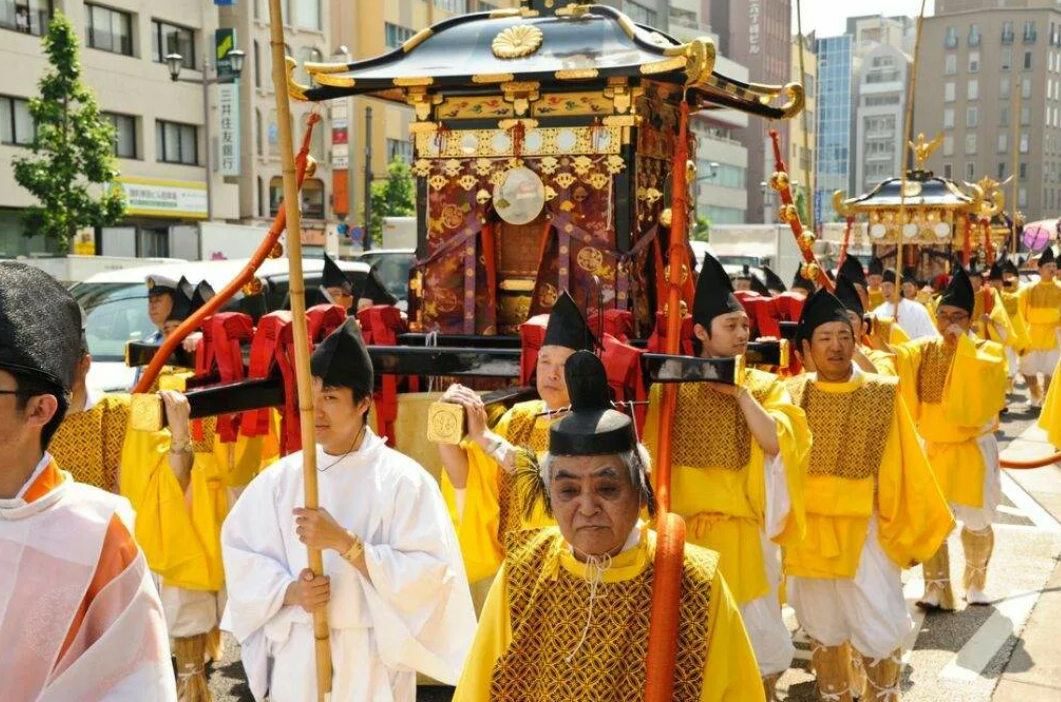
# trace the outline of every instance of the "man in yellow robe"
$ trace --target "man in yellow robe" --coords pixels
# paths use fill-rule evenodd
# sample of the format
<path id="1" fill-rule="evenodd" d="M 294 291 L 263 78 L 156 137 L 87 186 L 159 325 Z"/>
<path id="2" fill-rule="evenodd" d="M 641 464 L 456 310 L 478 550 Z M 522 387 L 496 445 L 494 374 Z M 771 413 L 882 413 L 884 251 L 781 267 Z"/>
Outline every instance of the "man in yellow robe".
<path id="1" fill-rule="evenodd" d="M 1058 387 L 1059 384 L 1053 384 L 1047 393 L 1038 421 L 1038 426 L 1046 431 L 1048 439 L 1053 446 L 1061 449 L 1061 391 Z M 1058 365 L 1057 370 L 1061 370 L 1061 360 Z"/>
<path id="2" fill-rule="evenodd" d="M 1039 258 L 1038 264 L 1040 279 L 1037 283 L 1022 288 L 1018 294 L 1018 309 L 1028 331 L 1029 341 L 1028 350 L 1021 359 L 1020 370 L 1028 385 L 1032 406 L 1041 407 L 1043 396 L 1049 388 L 1052 373 L 1061 355 L 1058 335 L 1061 324 L 1061 287 L 1055 279 L 1057 264 L 1052 248 L 1048 246 Z M 1043 374 L 1043 383 L 1040 387 L 1038 374 Z"/>
<path id="3" fill-rule="evenodd" d="M 535 382 L 540 399 L 516 404 L 501 416 L 493 430 L 489 430 L 486 410 L 479 394 L 457 383 L 448 388 L 441 399 L 464 406 L 468 424 L 468 438 L 458 446 L 438 444 L 443 466 L 442 489 L 454 519 L 469 581 L 474 583 L 495 574 L 504 556 L 504 546 L 508 532 L 522 528 L 553 524 L 540 508 L 528 517 L 522 515 L 514 477 L 515 448 L 527 448 L 538 453 L 546 451 L 549 426 L 553 420 L 549 413 L 567 406 L 569 402 L 563 371 L 567 358 L 577 350 L 593 348 L 593 335 L 571 295 L 564 290 L 552 308 L 537 360 Z"/>
<path id="4" fill-rule="evenodd" d="M 656 536 L 637 521 L 641 509 L 654 507 L 647 477 L 649 455 L 637 441 L 630 417 L 611 408 L 609 390 L 602 362 L 589 351 L 580 351 L 567 362 L 567 385 L 571 389 L 572 411 L 550 427 L 549 450 L 538 466 L 531 452 L 520 452 L 520 476 L 533 486 L 527 494 L 541 493 L 559 526 L 511 533 L 504 563 L 487 598 L 473 646 L 455 693 L 454 702 L 558 702 L 562 700 L 641 699 L 645 687 Z M 684 551 L 673 698 L 676 702 L 761 702 L 764 698 L 755 659 L 734 600 L 718 567 L 718 554 L 687 544 Z"/>
<path id="5" fill-rule="evenodd" d="M 966 560 L 964 576 L 965 598 L 971 604 L 983 604 L 988 601 L 984 592 L 987 570 L 995 538 L 991 525 L 1001 498 L 999 454 L 995 436 L 998 414 L 1005 404 L 1006 364 L 1003 349 L 997 342 L 976 339 L 970 332 L 975 301 L 972 286 L 964 269 L 958 267 L 940 301 L 937 316 L 941 336 L 893 345 L 902 393 L 917 423 L 933 473 L 963 528 L 961 536 Z M 925 593 L 919 604 L 922 608 L 953 610 L 955 606 L 951 585 L 948 548 L 945 542 L 936 554 L 924 563 Z"/>
<path id="6" fill-rule="evenodd" d="M 852 326 L 858 335 L 853 353 L 853 361 L 864 372 L 881 374 L 894 377 L 896 374 L 893 357 L 886 352 L 876 349 L 865 343 L 872 332 L 864 318 L 864 309 L 861 295 L 857 285 L 842 272 L 837 277 L 835 285 L 835 296 L 841 303 Z"/>
<path id="7" fill-rule="evenodd" d="M 988 272 L 987 284 L 995 293 L 994 305 L 986 320 L 981 316 L 982 327 L 987 329 L 990 340 L 998 341 L 1004 345 L 1007 363 L 1008 391 L 1012 391 L 1016 374 L 1019 368 L 1019 356 L 1027 349 L 1030 342 L 1023 318 L 1019 313 L 1018 293 L 1005 290 L 1005 269 L 1007 261 L 996 261 Z M 983 301 L 978 294 L 977 299 L 977 307 L 974 311 L 974 319 L 978 319 L 977 312 L 982 311 Z"/>
<path id="8" fill-rule="evenodd" d="M 778 593 L 781 577 L 780 546 L 799 542 L 804 524 L 802 484 L 810 443 L 804 412 L 793 404 L 784 384 L 774 375 L 749 368 L 739 386 L 708 382 L 683 384 L 679 389 L 671 439 L 673 450 L 672 510 L 687 521 L 687 541 L 720 553 L 720 567 L 739 604 L 769 697 L 779 675 L 790 666 L 795 651 L 782 618 Z M 707 253 L 698 279 L 693 308 L 694 346 L 701 357 L 732 357 L 745 352 L 749 337 L 749 322 L 720 263 Z M 660 438 L 658 432 L 661 393 L 658 385 L 652 390 L 645 428 L 645 444 L 658 456 Z"/>
<path id="9" fill-rule="evenodd" d="M 883 281 L 884 267 L 883 262 L 874 255 L 870 260 L 868 267 L 867 280 L 867 301 L 865 304 L 866 309 L 870 310 L 874 310 L 883 305 L 886 300 L 882 285 Z"/>
<path id="10" fill-rule="evenodd" d="M 953 517 L 932 473 L 896 380 L 865 371 L 853 360 L 857 347 L 853 325 L 841 301 L 823 289 L 809 300 L 802 313 L 797 339 L 811 370 L 786 382 L 794 400 L 805 410 L 814 439 L 805 486 L 807 537 L 784 550 L 789 598 L 801 627 L 813 641 L 813 663 L 822 700 L 849 702 L 855 696 L 876 701 L 899 700 L 902 642 L 913 627 L 902 590 L 901 571 L 931 557 L 953 527 Z M 871 695 L 849 688 L 847 643 L 860 655 Z"/>

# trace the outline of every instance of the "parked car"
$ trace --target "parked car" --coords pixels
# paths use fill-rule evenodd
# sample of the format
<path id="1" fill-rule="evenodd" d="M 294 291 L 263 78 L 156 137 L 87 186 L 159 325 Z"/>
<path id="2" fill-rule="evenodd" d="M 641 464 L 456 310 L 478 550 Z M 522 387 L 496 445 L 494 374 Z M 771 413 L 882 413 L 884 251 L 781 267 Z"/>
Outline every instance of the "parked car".
<path id="1" fill-rule="evenodd" d="M 359 254 L 356 260 L 366 263 L 375 268 L 379 277 L 385 286 L 388 292 L 398 298 L 400 309 L 406 310 L 408 302 L 408 284 L 410 272 L 415 262 L 415 250 L 411 248 L 385 249 L 372 250 Z"/>
<path id="2" fill-rule="evenodd" d="M 125 346 L 130 341 L 149 339 L 156 330 L 147 313 L 147 290 L 144 282 L 147 274 L 156 273 L 178 279 L 184 275 L 193 285 L 204 279 L 218 291 L 235 278 L 246 265 L 248 260 L 207 261 L 148 266 L 99 273 L 73 286 L 71 292 L 86 313 L 86 335 L 93 362 L 88 381 L 91 387 L 104 391 L 126 391 L 134 385 L 135 369 L 125 366 Z M 256 322 L 264 314 L 289 307 L 289 276 L 287 258 L 266 260 L 256 273 L 265 285 L 262 294 L 249 296 L 238 293 L 221 309 L 248 313 Z M 308 307 L 325 301 L 319 288 L 323 262 L 318 258 L 303 260 Z M 370 269 L 366 263 L 357 261 L 338 261 L 340 268 L 349 273 L 367 275 Z"/>

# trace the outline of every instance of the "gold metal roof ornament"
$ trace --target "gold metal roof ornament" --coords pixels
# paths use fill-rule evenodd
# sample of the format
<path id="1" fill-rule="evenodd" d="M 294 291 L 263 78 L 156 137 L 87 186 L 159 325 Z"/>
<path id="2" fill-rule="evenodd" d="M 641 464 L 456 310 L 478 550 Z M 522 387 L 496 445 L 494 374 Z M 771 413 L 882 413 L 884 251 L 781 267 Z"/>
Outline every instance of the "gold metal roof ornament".
<path id="1" fill-rule="evenodd" d="M 541 46 L 544 35 L 538 27 L 528 24 L 519 24 L 504 29 L 495 37 L 491 45 L 494 56 L 501 59 L 513 59 L 520 58 L 534 54 Z"/>
<path id="2" fill-rule="evenodd" d="M 914 150 L 916 169 L 922 169 L 924 165 L 933 152 L 942 144 L 944 136 L 943 133 L 939 133 L 931 142 L 926 142 L 924 133 L 918 133 L 917 142 L 909 142 L 910 148 Z"/>

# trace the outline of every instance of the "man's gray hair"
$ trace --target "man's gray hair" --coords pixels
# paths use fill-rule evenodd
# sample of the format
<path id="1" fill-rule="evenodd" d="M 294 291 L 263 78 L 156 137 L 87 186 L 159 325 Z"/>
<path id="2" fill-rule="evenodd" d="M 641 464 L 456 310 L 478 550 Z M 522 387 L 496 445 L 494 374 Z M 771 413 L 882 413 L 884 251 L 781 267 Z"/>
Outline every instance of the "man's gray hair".
<path id="1" fill-rule="evenodd" d="M 641 502 L 646 505 L 650 514 L 655 514 L 655 501 L 649 478 L 651 467 L 651 457 L 646 447 L 639 441 L 635 449 L 617 454 L 628 470 L 631 482 L 638 494 Z M 547 507 L 550 513 L 549 496 L 554 458 L 552 454 L 545 452 L 539 462 L 539 473 L 541 482 L 544 486 Z"/>

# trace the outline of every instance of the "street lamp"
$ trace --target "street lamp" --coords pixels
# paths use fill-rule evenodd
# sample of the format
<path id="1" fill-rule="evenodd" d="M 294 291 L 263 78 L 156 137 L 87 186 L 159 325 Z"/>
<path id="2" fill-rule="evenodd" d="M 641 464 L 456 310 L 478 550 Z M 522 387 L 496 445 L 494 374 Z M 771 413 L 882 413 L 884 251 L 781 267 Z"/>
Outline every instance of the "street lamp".
<path id="1" fill-rule="evenodd" d="M 204 54 L 203 63 L 203 79 L 180 78 L 180 74 L 183 66 L 183 56 L 178 53 L 170 53 L 164 57 L 172 82 L 182 82 L 201 85 L 203 98 L 205 155 L 204 160 L 206 175 L 206 212 L 208 222 L 212 217 L 211 143 L 209 100 L 209 87 L 220 82 L 219 76 L 208 79 L 207 75 L 210 67 L 208 56 Z M 238 79 L 243 70 L 245 55 L 242 50 L 230 50 L 225 57 L 229 62 L 231 73 L 233 77 Z"/>

